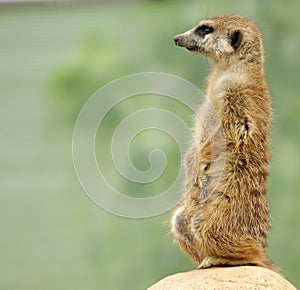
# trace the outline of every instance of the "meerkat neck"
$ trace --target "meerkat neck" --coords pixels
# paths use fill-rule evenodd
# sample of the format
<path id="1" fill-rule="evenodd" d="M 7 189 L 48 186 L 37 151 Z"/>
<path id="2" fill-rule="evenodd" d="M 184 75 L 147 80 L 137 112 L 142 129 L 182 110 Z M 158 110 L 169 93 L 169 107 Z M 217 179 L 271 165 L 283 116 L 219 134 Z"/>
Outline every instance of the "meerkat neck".
<path id="1" fill-rule="evenodd" d="M 264 73 L 264 63 L 263 63 L 259 61 L 252 62 L 240 60 L 235 60 L 237 61 L 226 62 L 228 61 L 223 62 L 221 61 L 217 62 L 213 62 L 213 65 L 212 72 L 227 73 L 227 72 L 236 73 L 240 73 L 244 72 L 246 73 L 250 73 L 254 71 L 256 72 L 260 72 Z"/>
<path id="2" fill-rule="evenodd" d="M 252 64 L 246 65 L 242 64 L 240 65 L 236 64 L 230 65 L 222 63 L 215 63 L 207 79 L 207 89 L 206 93 L 207 97 L 211 100 L 214 105 L 216 109 L 222 104 L 222 95 L 229 89 L 236 86 L 237 84 L 241 85 L 246 83 L 248 87 L 252 83 L 259 84 L 265 84 L 265 78 L 263 66 L 257 64 Z M 256 85 L 251 87 L 257 87 Z"/>
<path id="3" fill-rule="evenodd" d="M 208 85 L 215 85 L 220 86 L 225 80 L 228 86 L 230 81 L 232 83 L 237 83 L 237 82 L 241 83 L 246 80 L 248 83 L 252 81 L 264 81 L 264 75 L 265 77 L 264 69 L 263 65 L 259 63 L 250 63 L 246 65 L 243 63 L 235 63 L 231 64 L 225 63 L 215 63 L 209 75 L 209 81 Z"/>
<path id="4" fill-rule="evenodd" d="M 233 58 L 229 61 L 228 59 L 216 61 L 213 61 L 213 65 L 212 74 L 216 73 L 221 75 L 224 74 L 228 73 L 235 74 L 256 75 L 260 80 L 262 75 L 263 77 L 264 75 L 264 57 L 262 57 L 259 53 L 259 56 L 255 58 L 251 57 L 251 55 L 246 58 L 242 59 L 235 59 Z"/>

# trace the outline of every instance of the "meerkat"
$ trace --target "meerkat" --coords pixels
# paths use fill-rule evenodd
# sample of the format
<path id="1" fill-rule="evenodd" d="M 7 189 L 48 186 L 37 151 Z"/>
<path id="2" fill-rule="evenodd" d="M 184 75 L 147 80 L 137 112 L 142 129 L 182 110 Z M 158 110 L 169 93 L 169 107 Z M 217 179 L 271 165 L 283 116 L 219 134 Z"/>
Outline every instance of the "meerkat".
<path id="1" fill-rule="evenodd" d="M 190 30 L 174 37 L 175 44 L 193 53 L 203 55 L 211 59 L 213 66 L 207 80 L 206 99 L 198 111 L 201 120 L 196 117 L 192 143 L 185 157 L 186 177 L 186 192 L 173 214 L 171 220 L 171 233 L 182 249 L 199 265 L 199 269 L 220 266 L 254 265 L 268 268 L 278 272 L 277 268 L 267 257 L 267 236 L 270 225 L 267 198 L 267 177 L 269 173 L 270 148 L 270 123 L 272 115 L 271 100 L 265 79 L 264 66 L 264 50 L 261 32 L 253 21 L 247 18 L 235 15 L 222 15 L 203 20 Z"/>

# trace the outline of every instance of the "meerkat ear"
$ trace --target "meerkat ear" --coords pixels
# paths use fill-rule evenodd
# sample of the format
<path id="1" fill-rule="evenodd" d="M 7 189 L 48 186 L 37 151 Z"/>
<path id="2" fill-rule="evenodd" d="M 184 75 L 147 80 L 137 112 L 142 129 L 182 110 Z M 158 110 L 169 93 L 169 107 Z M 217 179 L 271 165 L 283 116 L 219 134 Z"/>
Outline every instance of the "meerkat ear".
<path id="1" fill-rule="evenodd" d="M 242 31 L 237 30 L 232 33 L 230 37 L 231 45 L 235 50 L 239 48 L 242 41 L 243 36 L 241 32 Z"/>

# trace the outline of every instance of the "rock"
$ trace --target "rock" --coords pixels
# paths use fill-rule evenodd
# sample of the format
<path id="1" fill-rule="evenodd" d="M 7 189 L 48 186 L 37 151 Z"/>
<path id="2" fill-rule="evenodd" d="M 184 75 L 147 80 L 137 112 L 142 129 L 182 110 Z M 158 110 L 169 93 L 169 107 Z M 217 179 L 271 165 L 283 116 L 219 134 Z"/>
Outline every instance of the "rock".
<path id="1" fill-rule="evenodd" d="M 294 286 L 277 273 L 265 268 L 252 266 L 240 266 L 238 267 L 233 267 L 211 268 L 203 270 L 196 270 L 184 273 L 180 273 L 169 276 L 163 279 L 152 286 L 148 290 L 210 290 L 238 289 L 249 290 L 263 289 L 274 290 L 297 290 Z"/>

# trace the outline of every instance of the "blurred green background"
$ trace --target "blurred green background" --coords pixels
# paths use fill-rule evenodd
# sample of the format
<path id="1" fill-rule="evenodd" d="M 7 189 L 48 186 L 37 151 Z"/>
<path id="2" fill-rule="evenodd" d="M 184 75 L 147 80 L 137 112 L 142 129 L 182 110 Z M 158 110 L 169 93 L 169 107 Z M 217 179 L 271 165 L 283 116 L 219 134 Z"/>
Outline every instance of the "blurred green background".
<path id="1" fill-rule="evenodd" d="M 158 1 L 126 1 L 99 3 L 42 5 L 0 6 L 0 57 L 1 179 L 0 222 L 1 226 L 0 243 L 0 289 L 18 290 L 39 289 L 113 289 L 132 290 L 144 289 L 166 275 L 196 268 L 173 244 L 166 223 L 169 213 L 154 218 L 135 220 L 115 216 L 99 208 L 88 199 L 77 181 L 72 162 L 71 142 L 74 124 L 81 107 L 91 94 L 106 83 L 124 75 L 146 71 L 166 72 L 185 78 L 200 87 L 205 86 L 204 78 L 210 67 L 206 59 L 188 53 L 175 47 L 172 42 L 173 35 L 191 28 L 200 18 L 225 13 L 236 13 L 252 18 L 262 29 L 265 41 L 267 62 L 266 69 L 273 100 L 274 112 L 271 175 L 269 181 L 269 198 L 272 227 L 269 237 L 270 258 L 282 269 L 284 274 L 295 286 L 300 288 L 300 229 L 299 220 L 300 194 L 300 101 L 299 62 L 300 40 L 300 0 L 230 1 Z M 131 110 L 147 107 L 147 97 L 144 102 L 125 103 L 108 119 L 106 129 L 108 135 L 116 120 Z M 133 160 L 146 160 L 147 154 L 143 150 L 145 141 L 140 140 L 140 145 L 136 145 Z M 179 164 L 178 152 L 171 146 L 171 168 Z M 170 180 L 160 182 L 156 189 L 163 188 Z M 184 109 L 178 108 L 178 114 L 186 115 Z M 142 169 L 146 166 L 141 162 L 137 167 Z M 102 139 L 97 141 L 100 149 Z M 164 103 L 159 99 L 156 104 Z"/>

